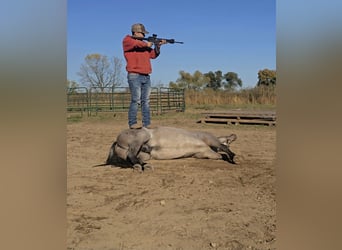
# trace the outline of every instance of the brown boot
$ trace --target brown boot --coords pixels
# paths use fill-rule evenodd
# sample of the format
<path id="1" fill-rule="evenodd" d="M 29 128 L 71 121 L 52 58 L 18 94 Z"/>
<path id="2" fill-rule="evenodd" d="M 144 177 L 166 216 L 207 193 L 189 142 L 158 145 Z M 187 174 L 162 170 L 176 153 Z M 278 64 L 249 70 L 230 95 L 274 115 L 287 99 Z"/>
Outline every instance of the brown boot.
<path id="1" fill-rule="evenodd" d="M 134 124 L 130 126 L 130 129 L 139 129 L 142 127 L 137 124 Z"/>

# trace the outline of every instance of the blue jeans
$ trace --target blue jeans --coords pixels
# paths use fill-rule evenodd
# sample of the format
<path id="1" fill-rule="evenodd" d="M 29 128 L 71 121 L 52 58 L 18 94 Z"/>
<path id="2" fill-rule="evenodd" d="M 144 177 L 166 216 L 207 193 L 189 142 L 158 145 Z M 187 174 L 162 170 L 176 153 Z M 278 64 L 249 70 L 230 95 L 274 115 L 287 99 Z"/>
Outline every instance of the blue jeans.
<path id="1" fill-rule="evenodd" d="M 151 83 L 149 75 L 143 75 L 135 73 L 128 73 L 127 77 L 130 90 L 131 94 L 131 101 L 128 114 L 128 125 L 130 126 L 137 123 L 137 113 L 140 104 L 142 115 L 142 122 L 144 127 L 145 127 L 151 124 L 150 117 L 150 113 L 149 100 L 151 89 Z"/>

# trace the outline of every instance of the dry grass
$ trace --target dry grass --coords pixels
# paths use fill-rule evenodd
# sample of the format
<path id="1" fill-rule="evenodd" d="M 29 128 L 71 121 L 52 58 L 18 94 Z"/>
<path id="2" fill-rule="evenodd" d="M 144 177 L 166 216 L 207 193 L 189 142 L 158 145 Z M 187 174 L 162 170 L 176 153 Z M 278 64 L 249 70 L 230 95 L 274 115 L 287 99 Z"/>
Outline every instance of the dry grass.
<path id="1" fill-rule="evenodd" d="M 186 105 L 232 105 L 236 106 L 243 105 L 255 105 L 259 104 L 266 105 L 276 105 L 276 93 L 274 87 L 257 87 L 259 88 L 245 89 L 241 90 L 237 92 L 223 91 L 215 91 L 211 89 L 207 89 L 202 91 L 186 90 L 185 95 L 185 101 Z"/>

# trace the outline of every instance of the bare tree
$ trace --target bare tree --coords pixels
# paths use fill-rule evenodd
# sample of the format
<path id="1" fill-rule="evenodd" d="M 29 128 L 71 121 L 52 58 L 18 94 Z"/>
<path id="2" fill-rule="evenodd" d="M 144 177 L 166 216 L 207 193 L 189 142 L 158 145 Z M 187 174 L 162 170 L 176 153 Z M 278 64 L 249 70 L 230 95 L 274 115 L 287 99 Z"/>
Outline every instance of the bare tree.
<path id="1" fill-rule="evenodd" d="M 122 70 L 123 64 L 122 60 L 116 57 L 113 57 L 112 62 L 114 70 L 113 75 L 114 82 L 114 86 L 120 86 L 122 84 L 123 80 L 123 72 Z"/>
<path id="2" fill-rule="evenodd" d="M 69 80 L 68 78 L 66 85 L 67 89 L 67 93 L 77 93 L 77 90 L 76 90 L 79 86 L 77 82 L 72 80 Z"/>
<path id="3" fill-rule="evenodd" d="M 122 60 L 118 58 L 113 57 L 110 61 L 107 56 L 99 54 L 90 54 L 85 57 L 85 62 L 81 66 L 80 70 L 77 74 L 81 77 L 80 82 L 91 87 L 97 87 L 101 89 L 99 90 L 103 93 L 105 88 L 115 86 L 120 86 L 122 82 Z"/>
<path id="4" fill-rule="evenodd" d="M 65 84 L 67 84 L 67 88 L 75 88 L 79 87 L 78 83 L 76 81 L 67 79 L 67 83 Z"/>

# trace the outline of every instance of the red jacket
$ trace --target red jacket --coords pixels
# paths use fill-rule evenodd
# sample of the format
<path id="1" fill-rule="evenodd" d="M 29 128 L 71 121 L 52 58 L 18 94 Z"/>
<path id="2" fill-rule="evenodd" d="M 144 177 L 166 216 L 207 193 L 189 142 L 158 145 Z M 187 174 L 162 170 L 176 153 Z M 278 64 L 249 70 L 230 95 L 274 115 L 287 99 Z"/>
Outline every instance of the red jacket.
<path id="1" fill-rule="evenodd" d="M 149 74 L 152 72 L 152 68 L 151 64 L 150 59 L 154 59 L 158 56 L 152 48 L 148 47 L 146 42 L 133 38 L 128 34 L 123 40 L 123 49 L 125 58 L 127 63 L 126 68 L 127 72 L 132 73 Z"/>

